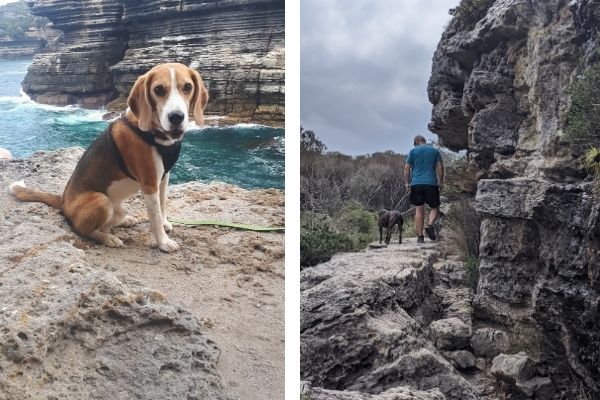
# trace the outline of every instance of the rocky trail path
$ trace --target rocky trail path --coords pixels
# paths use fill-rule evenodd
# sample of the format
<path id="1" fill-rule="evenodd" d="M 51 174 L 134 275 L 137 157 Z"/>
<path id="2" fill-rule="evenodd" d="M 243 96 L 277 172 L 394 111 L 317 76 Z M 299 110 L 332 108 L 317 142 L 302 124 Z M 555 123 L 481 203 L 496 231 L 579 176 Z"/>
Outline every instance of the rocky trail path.
<path id="1" fill-rule="evenodd" d="M 125 242 L 125 248 L 108 248 L 82 239 L 74 234 L 60 213 L 40 203 L 17 203 L 7 191 L 9 182 L 24 178 L 28 186 L 59 193 L 81 153 L 82 149 L 66 149 L 55 152 L 39 153 L 28 159 L 0 163 L 0 399 L 84 398 L 89 399 L 284 399 L 284 233 L 258 233 L 206 226 L 197 228 L 176 226 L 170 236 L 180 244 L 182 250 L 166 255 L 153 247 L 142 196 L 135 196 L 127 206 L 138 224 L 129 228 L 117 228 L 113 232 Z M 176 218 L 213 219 L 260 225 L 282 225 L 284 221 L 284 194 L 278 190 L 246 190 L 230 185 L 190 183 L 172 186 L 169 197 L 170 215 Z"/>
<path id="2" fill-rule="evenodd" d="M 519 355 L 506 355 L 503 365 L 496 357 L 510 350 L 507 334 L 474 319 L 472 303 L 474 292 L 467 284 L 465 266 L 444 242 L 417 244 L 415 238 L 405 238 L 403 244 L 394 243 L 386 247 L 336 255 L 328 262 L 301 271 L 301 355 L 304 398 L 314 400 L 360 400 L 499 399 L 542 398 L 549 383 L 541 378 L 530 382 L 531 364 L 523 367 L 524 358 Z M 529 394 L 508 391 L 503 380 L 517 379 Z"/>

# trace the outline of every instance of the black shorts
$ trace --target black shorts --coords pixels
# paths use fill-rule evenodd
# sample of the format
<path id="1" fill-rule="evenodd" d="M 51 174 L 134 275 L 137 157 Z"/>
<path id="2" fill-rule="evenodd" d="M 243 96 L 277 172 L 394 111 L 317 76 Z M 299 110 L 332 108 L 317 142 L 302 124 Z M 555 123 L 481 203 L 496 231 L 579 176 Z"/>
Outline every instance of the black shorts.
<path id="1" fill-rule="evenodd" d="M 410 198 L 411 204 L 416 206 L 420 206 L 426 203 L 432 208 L 438 208 L 440 205 L 440 198 L 439 187 L 434 185 L 412 185 L 411 188 Z"/>

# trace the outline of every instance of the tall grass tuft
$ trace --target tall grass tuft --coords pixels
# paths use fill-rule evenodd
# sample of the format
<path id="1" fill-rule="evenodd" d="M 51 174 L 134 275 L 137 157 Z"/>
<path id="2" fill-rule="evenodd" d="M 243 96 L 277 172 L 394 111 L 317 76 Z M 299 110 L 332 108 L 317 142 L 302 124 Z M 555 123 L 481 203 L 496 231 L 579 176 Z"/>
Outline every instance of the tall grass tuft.
<path id="1" fill-rule="evenodd" d="M 445 217 L 444 224 L 445 237 L 448 244 L 457 251 L 465 265 L 466 269 L 466 283 L 476 291 L 479 275 L 479 259 L 480 227 L 481 222 L 471 201 L 467 199 L 463 199 L 452 204 L 448 212 Z"/>
<path id="2" fill-rule="evenodd" d="M 585 153 L 583 161 L 584 166 L 593 177 L 594 179 L 594 191 L 596 195 L 600 195 L 600 150 L 596 147 L 592 147 Z"/>
<path id="3" fill-rule="evenodd" d="M 566 137 L 575 153 L 578 153 L 592 146 L 597 146 L 600 142 L 600 63 L 596 63 L 587 70 L 572 86 L 570 90 L 571 100 L 571 106 L 566 116 L 565 127 L 565 131 Z"/>

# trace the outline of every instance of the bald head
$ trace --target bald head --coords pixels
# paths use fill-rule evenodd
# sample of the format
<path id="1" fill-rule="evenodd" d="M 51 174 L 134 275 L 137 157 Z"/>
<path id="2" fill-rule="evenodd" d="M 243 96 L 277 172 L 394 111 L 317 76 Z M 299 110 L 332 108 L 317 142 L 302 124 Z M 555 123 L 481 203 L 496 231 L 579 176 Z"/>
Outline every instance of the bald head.
<path id="1" fill-rule="evenodd" d="M 426 139 L 421 135 L 416 135 L 414 139 L 414 146 L 423 145 L 421 144 L 426 144 Z"/>

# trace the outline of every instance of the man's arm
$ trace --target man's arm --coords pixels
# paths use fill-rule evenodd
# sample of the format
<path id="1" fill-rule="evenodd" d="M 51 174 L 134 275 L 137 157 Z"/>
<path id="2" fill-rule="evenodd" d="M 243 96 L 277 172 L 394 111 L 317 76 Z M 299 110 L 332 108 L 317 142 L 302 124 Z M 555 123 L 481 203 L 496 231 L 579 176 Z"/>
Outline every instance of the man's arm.
<path id="1" fill-rule="evenodd" d="M 437 170 L 438 186 L 441 191 L 442 189 L 444 184 L 445 172 L 444 165 L 442 160 L 440 156 L 440 159 L 438 160 L 436 168 Z"/>
<path id="2" fill-rule="evenodd" d="M 410 179 L 411 165 L 407 163 L 405 163 L 403 174 L 404 175 L 404 179 L 405 187 L 407 187 L 407 189 L 410 185 Z"/>

